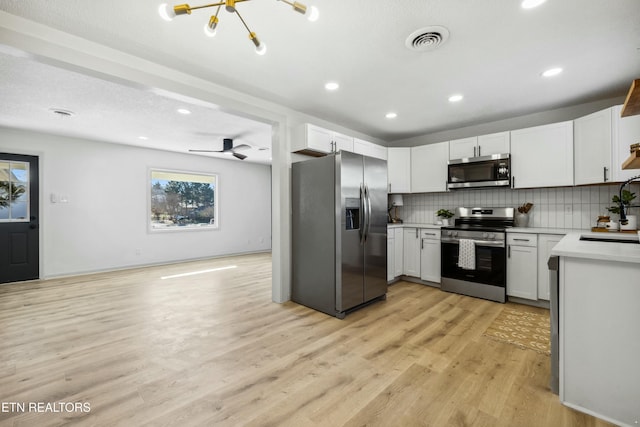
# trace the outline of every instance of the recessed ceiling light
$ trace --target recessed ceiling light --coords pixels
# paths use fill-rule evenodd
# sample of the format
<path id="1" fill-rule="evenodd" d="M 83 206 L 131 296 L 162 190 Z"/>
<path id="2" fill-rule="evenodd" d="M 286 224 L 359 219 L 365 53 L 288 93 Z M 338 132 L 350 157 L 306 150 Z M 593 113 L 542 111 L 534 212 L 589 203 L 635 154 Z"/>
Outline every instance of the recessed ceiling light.
<path id="1" fill-rule="evenodd" d="M 563 69 L 558 67 L 554 68 L 552 68 L 545 71 L 542 74 L 543 77 L 550 77 L 558 75 L 561 73 L 562 73 Z"/>
<path id="2" fill-rule="evenodd" d="M 547 0 L 523 0 L 521 4 L 521 7 L 525 9 L 531 9 L 539 6 L 545 2 Z"/>
<path id="3" fill-rule="evenodd" d="M 325 89 L 328 91 L 335 91 L 339 88 L 339 84 L 336 82 L 327 82 L 325 85 Z"/>
<path id="4" fill-rule="evenodd" d="M 459 94 L 454 94 L 448 98 L 449 102 L 458 102 L 462 100 L 463 99 L 463 95 Z"/>
<path id="5" fill-rule="evenodd" d="M 149 138 L 145 136 L 138 136 L 138 139 L 143 140 L 148 140 Z"/>
<path id="6" fill-rule="evenodd" d="M 397 113 L 393 112 L 390 112 L 386 113 L 385 117 L 388 119 L 393 119 L 397 117 Z"/>
<path id="7" fill-rule="evenodd" d="M 76 116 L 74 112 L 69 110 L 56 108 L 50 108 L 49 111 L 61 118 L 71 117 Z"/>
<path id="8" fill-rule="evenodd" d="M 181 108 L 177 110 L 177 112 L 184 115 L 188 115 L 191 114 L 191 111 L 188 110 L 183 108 Z"/>

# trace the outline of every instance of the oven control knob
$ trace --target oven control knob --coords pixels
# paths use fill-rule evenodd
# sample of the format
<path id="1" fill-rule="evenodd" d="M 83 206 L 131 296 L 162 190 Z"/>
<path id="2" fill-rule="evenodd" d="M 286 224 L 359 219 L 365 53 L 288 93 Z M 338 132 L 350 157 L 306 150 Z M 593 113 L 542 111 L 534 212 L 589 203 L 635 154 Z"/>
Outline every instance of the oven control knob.
<path id="1" fill-rule="evenodd" d="M 458 236 L 458 232 L 456 231 L 454 231 L 453 234 L 454 237 L 457 237 Z"/>
<path id="2" fill-rule="evenodd" d="M 482 234 L 482 236 L 485 240 L 486 239 L 489 237 L 489 234 L 485 232 L 485 233 Z"/>
<path id="3" fill-rule="evenodd" d="M 495 233 L 490 233 L 489 235 L 489 239 L 494 240 L 496 236 L 495 237 Z"/>

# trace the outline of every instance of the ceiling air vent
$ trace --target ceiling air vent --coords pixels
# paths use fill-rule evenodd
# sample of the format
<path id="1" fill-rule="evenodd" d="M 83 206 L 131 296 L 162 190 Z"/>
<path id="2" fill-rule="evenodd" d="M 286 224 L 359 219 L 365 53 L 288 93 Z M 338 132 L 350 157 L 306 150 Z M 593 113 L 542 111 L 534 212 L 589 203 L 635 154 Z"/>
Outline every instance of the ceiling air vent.
<path id="1" fill-rule="evenodd" d="M 445 43 L 449 36 L 449 32 L 445 27 L 439 26 L 431 26 L 416 30 L 408 36 L 405 42 L 406 47 L 415 51 L 426 51 L 433 50 Z"/>

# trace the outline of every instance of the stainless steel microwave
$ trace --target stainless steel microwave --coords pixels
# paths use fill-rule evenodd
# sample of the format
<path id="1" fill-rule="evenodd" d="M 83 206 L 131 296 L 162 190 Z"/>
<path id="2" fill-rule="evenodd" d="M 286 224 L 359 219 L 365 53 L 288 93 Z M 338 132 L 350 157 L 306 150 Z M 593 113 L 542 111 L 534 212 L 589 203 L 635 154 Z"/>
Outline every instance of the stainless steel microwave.
<path id="1" fill-rule="evenodd" d="M 450 160 L 448 164 L 448 172 L 447 189 L 457 189 L 481 187 L 501 187 L 510 186 L 510 154 L 493 154 L 495 155 L 467 158 L 454 160 Z"/>

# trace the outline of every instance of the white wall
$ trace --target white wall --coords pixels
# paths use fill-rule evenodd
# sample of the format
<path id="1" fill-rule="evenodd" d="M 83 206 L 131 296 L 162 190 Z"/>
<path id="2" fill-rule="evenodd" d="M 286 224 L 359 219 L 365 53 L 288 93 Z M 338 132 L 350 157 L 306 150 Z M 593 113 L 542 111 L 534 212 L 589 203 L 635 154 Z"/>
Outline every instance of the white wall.
<path id="1" fill-rule="evenodd" d="M 0 127 L 0 151 L 40 156 L 40 187 L 41 277 L 57 276 L 240 253 L 271 250 L 271 171 L 269 166 L 133 147 L 10 129 Z M 217 230 L 196 231 L 148 232 L 149 167 L 219 174 L 218 191 L 220 226 Z M 68 203 L 51 203 L 50 193 L 62 194 L 68 196 Z"/>

